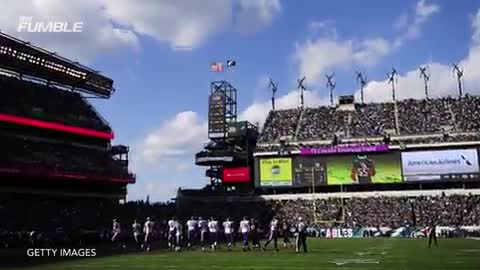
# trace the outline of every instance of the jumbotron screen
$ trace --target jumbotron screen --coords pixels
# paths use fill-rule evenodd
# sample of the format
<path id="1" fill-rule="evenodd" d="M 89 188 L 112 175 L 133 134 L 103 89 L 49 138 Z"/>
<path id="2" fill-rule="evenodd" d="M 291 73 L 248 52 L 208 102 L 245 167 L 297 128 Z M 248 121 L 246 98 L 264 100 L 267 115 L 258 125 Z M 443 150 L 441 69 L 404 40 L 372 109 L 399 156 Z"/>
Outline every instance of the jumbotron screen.
<path id="1" fill-rule="evenodd" d="M 262 187 L 275 186 L 292 186 L 333 185 L 368 184 L 437 181 L 445 181 L 478 179 L 480 175 L 478 149 L 454 149 L 449 150 L 412 151 L 404 152 L 372 153 L 363 153 L 339 155 L 327 155 L 259 158 L 256 172 L 259 176 L 258 185 Z"/>
<path id="2" fill-rule="evenodd" d="M 329 185 L 362 184 L 375 183 L 395 183 L 402 182 L 402 178 L 400 156 L 398 153 L 390 153 L 386 154 L 360 154 L 352 155 L 330 156 L 327 159 L 327 177 Z"/>

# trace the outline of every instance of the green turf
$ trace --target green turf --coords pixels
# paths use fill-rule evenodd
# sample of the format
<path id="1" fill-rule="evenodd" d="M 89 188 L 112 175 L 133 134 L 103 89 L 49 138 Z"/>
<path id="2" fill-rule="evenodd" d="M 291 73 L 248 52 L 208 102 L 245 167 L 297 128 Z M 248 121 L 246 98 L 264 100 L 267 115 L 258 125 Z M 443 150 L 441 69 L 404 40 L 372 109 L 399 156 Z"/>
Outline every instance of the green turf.
<path id="1" fill-rule="evenodd" d="M 324 239 L 308 239 L 309 249 L 309 254 L 296 254 L 291 250 L 282 250 L 277 253 L 271 250 L 264 252 L 257 251 L 243 252 L 237 249 L 228 253 L 222 250 L 214 252 L 184 251 L 178 253 L 162 251 L 156 251 L 149 253 L 140 253 L 107 257 L 76 260 L 31 267 L 21 269 L 49 270 L 62 269 L 87 269 L 91 270 L 110 269 L 184 269 L 191 270 L 196 269 L 203 270 L 210 269 L 239 270 L 254 269 L 280 269 L 289 270 L 316 269 L 323 270 L 337 269 L 342 270 L 355 269 L 408 270 L 419 269 L 446 270 L 450 269 L 454 270 L 480 270 L 480 241 L 463 239 L 440 239 L 438 248 L 426 249 L 426 239 Z"/>

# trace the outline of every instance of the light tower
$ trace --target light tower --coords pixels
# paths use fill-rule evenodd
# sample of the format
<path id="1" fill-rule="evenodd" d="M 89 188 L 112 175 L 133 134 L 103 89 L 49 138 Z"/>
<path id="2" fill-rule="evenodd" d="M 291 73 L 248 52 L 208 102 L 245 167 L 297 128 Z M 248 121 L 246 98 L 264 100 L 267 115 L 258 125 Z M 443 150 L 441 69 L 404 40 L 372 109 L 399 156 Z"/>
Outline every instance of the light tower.
<path id="1" fill-rule="evenodd" d="M 463 95 L 462 82 L 462 77 L 464 76 L 464 72 L 463 68 L 459 67 L 459 65 L 457 64 L 453 64 L 453 69 L 452 71 L 456 74 L 457 78 L 458 86 L 459 95 L 459 99 L 461 99 Z"/>
<path id="2" fill-rule="evenodd" d="M 302 79 L 297 79 L 298 84 L 297 89 L 301 90 L 300 91 L 301 107 L 302 108 L 304 108 L 304 91 L 308 90 L 305 88 L 304 83 L 306 79 L 305 75 Z"/>
<path id="3" fill-rule="evenodd" d="M 395 68 L 392 68 L 392 72 L 388 74 L 387 75 L 388 79 L 388 83 L 392 85 L 392 98 L 395 104 L 396 100 L 396 94 L 395 83 L 398 83 L 397 72 Z"/>
<path id="4" fill-rule="evenodd" d="M 420 74 L 420 78 L 423 78 L 424 81 L 425 97 L 428 101 L 429 97 L 428 84 L 431 74 L 430 75 L 430 70 L 428 65 L 427 65 L 423 67 L 419 67 Z"/>
<path id="5" fill-rule="evenodd" d="M 326 74 L 325 76 L 327 80 L 326 86 L 329 88 L 330 98 L 330 102 L 332 107 L 334 105 L 333 98 L 333 92 L 336 86 L 336 82 L 334 81 L 335 75 L 335 73 L 333 73 L 330 75 Z"/>
<path id="6" fill-rule="evenodd" d="M 274 83 L 272 79 L 270 77 L 269 79 L 270 81 L 268 87 L 271 89 L 272 93 L 271 100 L 272 110 L 275 111 L 275 95 L 278 90 L 278 84 Z"/>
<path id="7" fill-rule="evenodd" d="M 364 98 L 364 88 L 366 84 L 367 81 L 366 76 L 364 73 L 356 71 L 357 76 L 356 79 L 359 83 L 360 85 L 361 103 L 363 104 L 365 103 Z"/>

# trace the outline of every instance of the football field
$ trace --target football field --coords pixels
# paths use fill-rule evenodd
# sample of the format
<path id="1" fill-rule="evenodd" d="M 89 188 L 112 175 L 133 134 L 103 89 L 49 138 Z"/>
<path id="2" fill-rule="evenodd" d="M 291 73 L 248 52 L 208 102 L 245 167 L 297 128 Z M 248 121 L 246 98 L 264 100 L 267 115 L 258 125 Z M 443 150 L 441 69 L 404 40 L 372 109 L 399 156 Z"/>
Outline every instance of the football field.
<path id="1" fill-rule="evenodd" d="M 271 269 L 290 270 L 317 269 L 331 270 L 335 269 L 344 270 L 354 269 L 403 270 L 424 270 L 428 269 L 437 270 L 447 269 L 456 270 L 480 270 L 480 241 L 464 239 L 439 239 L 439 247 L 428 249 L 426 239 L 308 239 L 309 253 L 305 254 L 297 254 L 291 249 L 280 248 L 280 252 L 273 251 L 271 246 L 266 252 L 256 251 L 243 252 L 238 245 L 233 251 L 218 250 L 214 252 L 210 251 L 201 252 L 197 251 L 168 252 L 163 250 L 105 257 L 72 260 L 65 262 L 59 262 L 21 268 L 22 269 L 42 270 L 81 269 L 97 270 L 110 269 L 175 269 L 196 270 L 219 269 L 224 270 Z"/>

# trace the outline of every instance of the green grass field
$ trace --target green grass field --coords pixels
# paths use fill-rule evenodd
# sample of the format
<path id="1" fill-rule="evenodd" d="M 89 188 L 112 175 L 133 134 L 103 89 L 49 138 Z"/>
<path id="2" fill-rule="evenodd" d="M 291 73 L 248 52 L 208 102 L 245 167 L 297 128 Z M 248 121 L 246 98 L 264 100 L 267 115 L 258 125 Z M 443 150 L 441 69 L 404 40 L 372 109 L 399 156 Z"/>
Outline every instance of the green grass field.
<path id="1" fill-rule="evenodd" d="M 425 239 L 319 239 L 308 239 L 309 254 L 297 254 L 292 250 L 282 250 L 278 253 L 271 250 L 246 252 L 236 249 L 230 252 L 219 250 L 214 252 L 186 251 L 178 252 L 156 251 L 148 253 L 139 253 L 98 258 L 81 259 L 40 265 L 20 269 L 44 270 L 67 269 L 87 269 L 92 270 L 115 269 L 180 269 L 195 270 L 220 269 L 224 270 L 269 269 L 300 270 L 304 269 L 345 270 L 353 269 L 404 270 L 424 269 L 441 270 L 480 270 L 480 241 L 463 239 L 439 239 L 439 247 L 427 249 Z"/>

